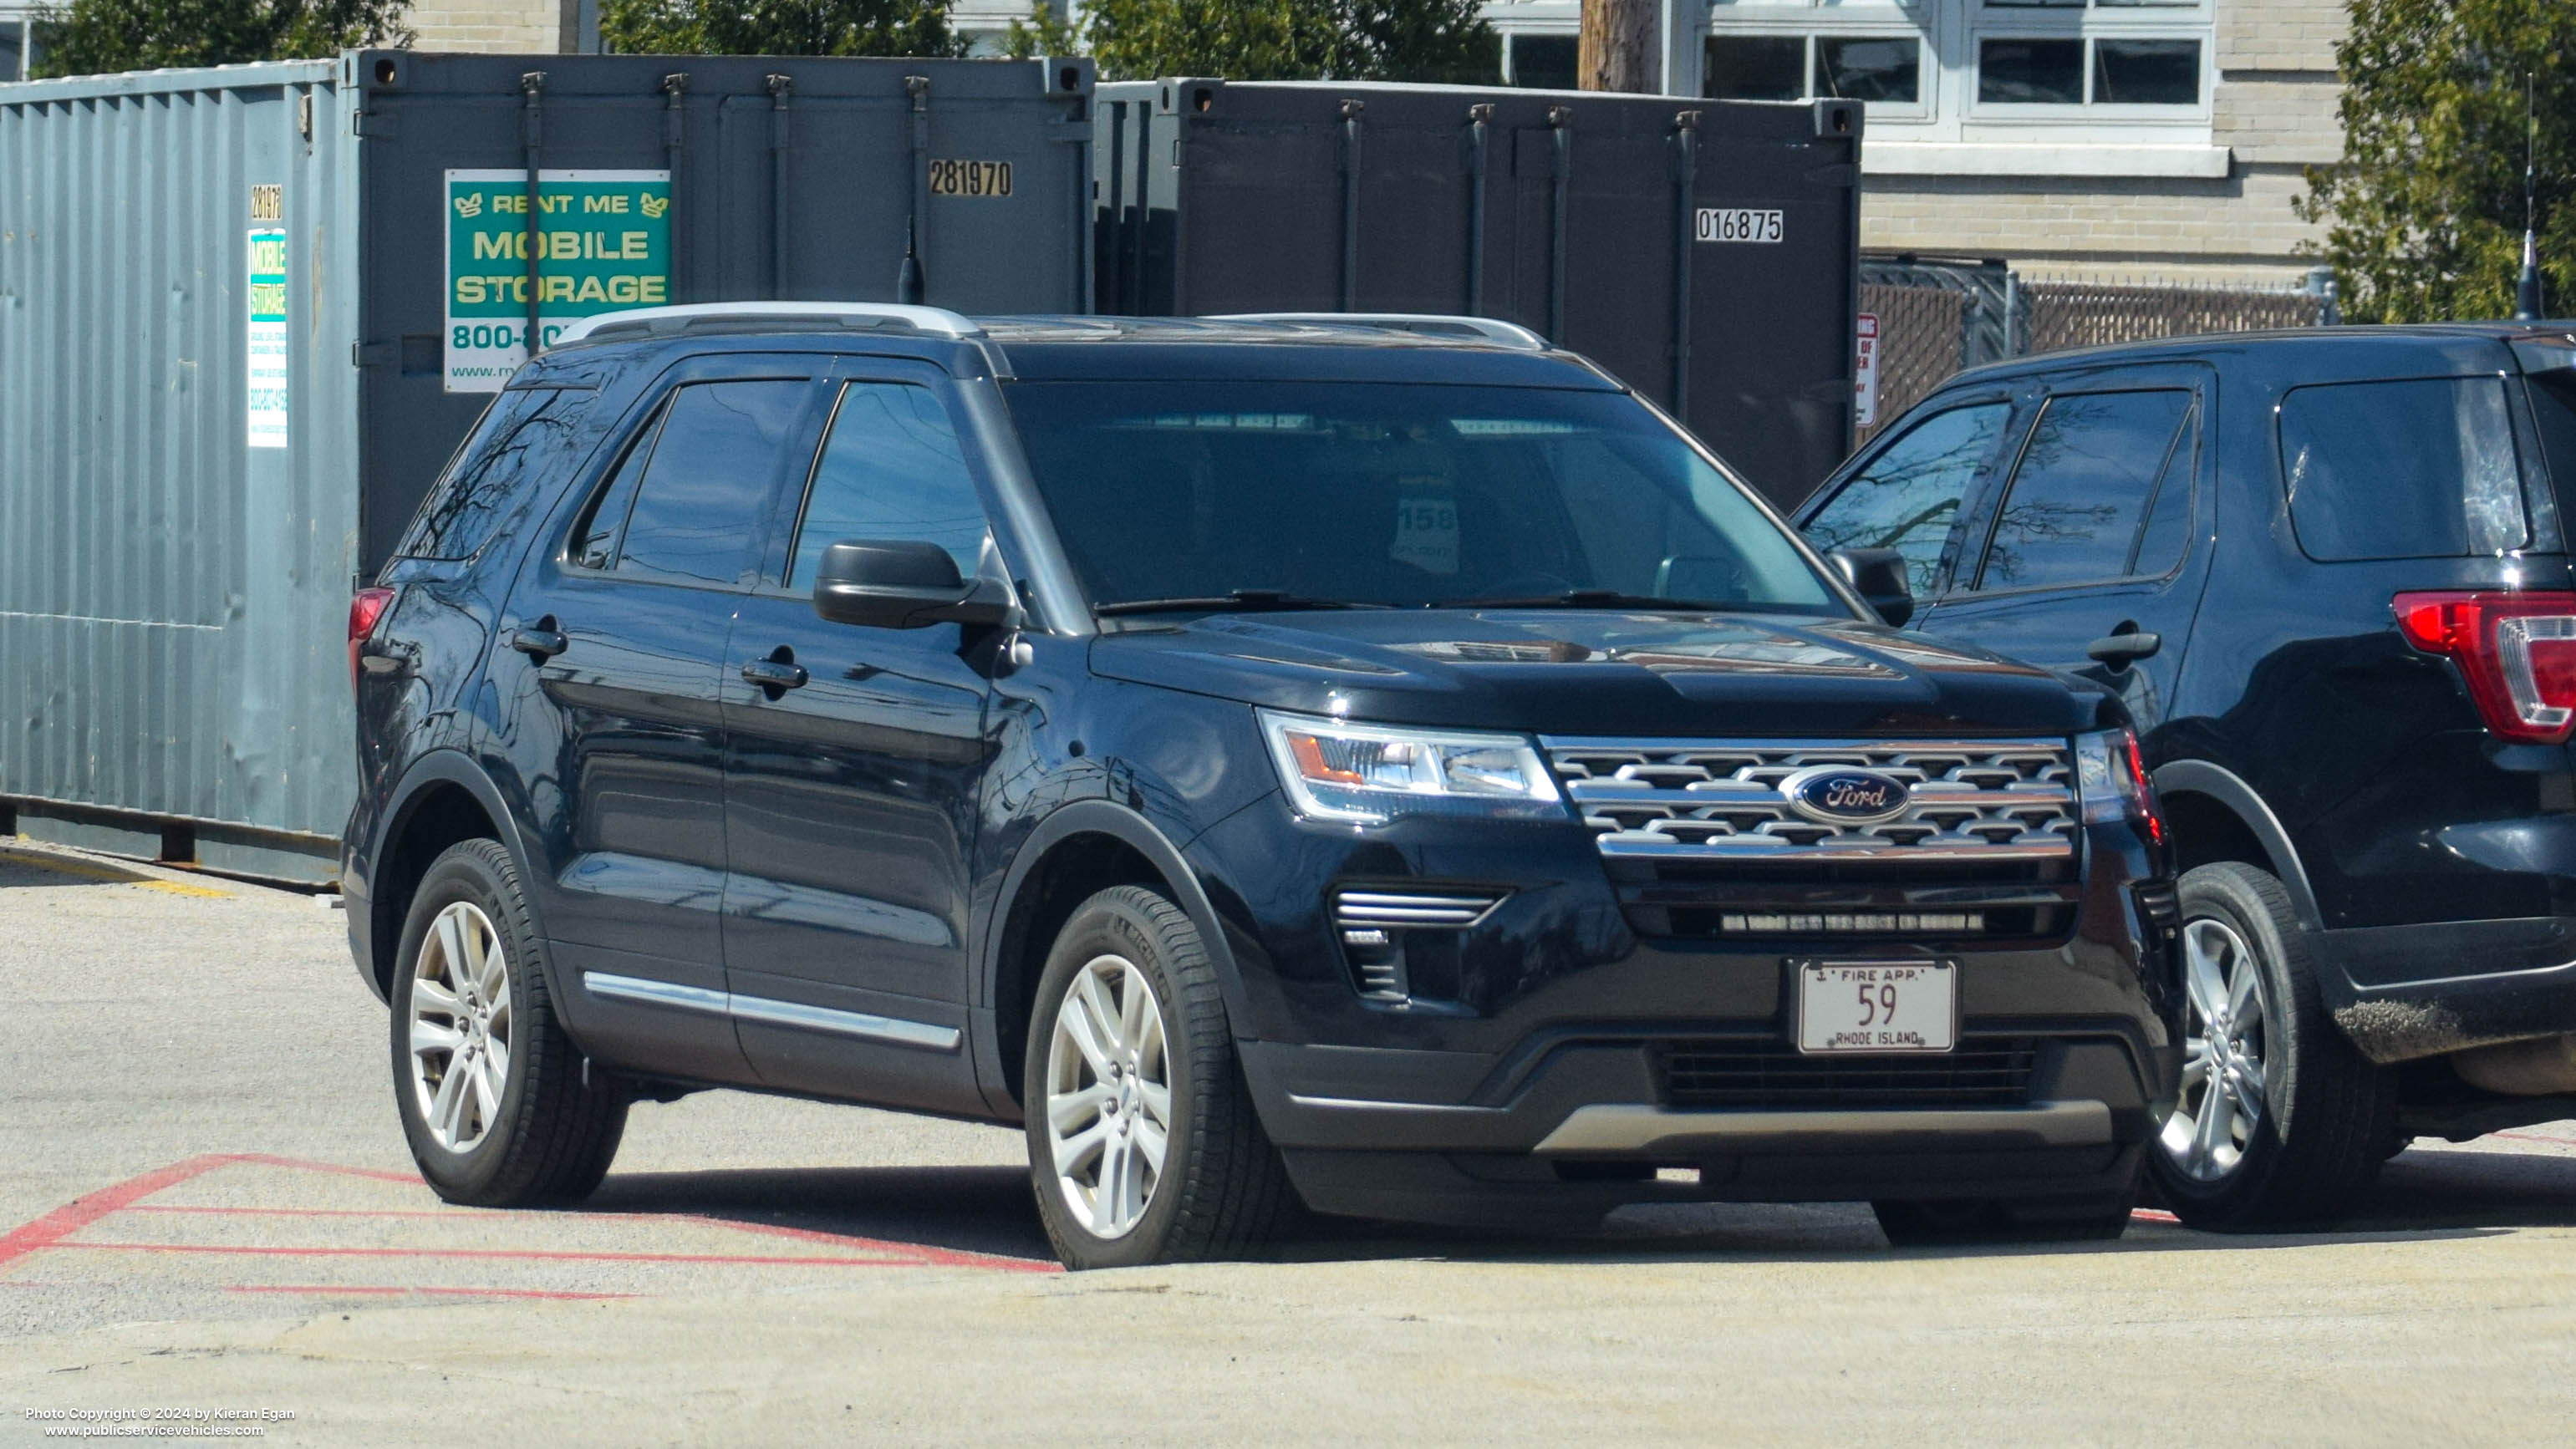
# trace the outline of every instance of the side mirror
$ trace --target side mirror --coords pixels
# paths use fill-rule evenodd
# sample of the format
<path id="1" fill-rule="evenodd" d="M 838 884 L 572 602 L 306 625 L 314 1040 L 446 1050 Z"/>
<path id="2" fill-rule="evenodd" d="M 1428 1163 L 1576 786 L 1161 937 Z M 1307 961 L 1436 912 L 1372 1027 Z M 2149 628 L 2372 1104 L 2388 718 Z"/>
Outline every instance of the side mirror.
<path id="1" fill-rule="evenodd" d="M 819 616 L 835 623 L 911 630 L 949 621 L 969 625 L 997 625 L 1009 622 L 1017 612 L 1004 587 L 991 581 L 965 581 L 948 551 L 932 542 L 913 540 L 843 540 L 828 546 L 815 572 L 813 606 Z"/>
<path id="2" fill-rule="evenodd" d="M 1897 550 L 1881 548 L 1839 550 L 1828 555 L 1846 581 L 1890 626 L 1901 627 L 1910 621 L 1915 611 L 1905 559 Z"/>

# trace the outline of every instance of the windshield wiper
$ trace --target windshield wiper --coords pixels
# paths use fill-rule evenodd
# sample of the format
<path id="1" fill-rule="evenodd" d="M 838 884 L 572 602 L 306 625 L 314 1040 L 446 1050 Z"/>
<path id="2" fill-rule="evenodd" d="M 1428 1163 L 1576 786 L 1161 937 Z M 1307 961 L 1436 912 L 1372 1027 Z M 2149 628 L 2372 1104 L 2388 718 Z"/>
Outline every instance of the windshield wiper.
<path id="1" fill-rule="evenodd" d="M 1361 609 L 1384 609 L 1389 605 L 1303 596 L 1276 589 L 1235 589 L 1222 596 L 1164 598 L 1115 602 L 1094 605 L 1094 614 L 1103 617 L 1164 611 L 1254 612 Z"/>
<path id="2" fill-rule="evenodd" d="M 1723 610 L 1733 606 L 1696 601 L 1632 594 L 1603 589 L 1577 589 L 1554 595 L 1484 598 L 1453 601 L 1435 607 L 1456 609 L 1629 608 L 1690 612 Z"/>

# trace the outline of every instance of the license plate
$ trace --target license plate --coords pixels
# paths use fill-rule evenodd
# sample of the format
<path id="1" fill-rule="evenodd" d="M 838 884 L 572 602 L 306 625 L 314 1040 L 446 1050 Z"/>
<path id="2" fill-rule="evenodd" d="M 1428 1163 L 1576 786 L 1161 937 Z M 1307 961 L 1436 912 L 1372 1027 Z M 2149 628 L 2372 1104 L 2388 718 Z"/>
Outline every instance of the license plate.
<path id="1" fill-rule="evenodd" d="M 1953 1050 L 1957 1038 L 1955 966 L 1945 963 L 1817 963 L 1798 967 L 1797 1043 L 1801 1053 L 1941 1053 Z"/>

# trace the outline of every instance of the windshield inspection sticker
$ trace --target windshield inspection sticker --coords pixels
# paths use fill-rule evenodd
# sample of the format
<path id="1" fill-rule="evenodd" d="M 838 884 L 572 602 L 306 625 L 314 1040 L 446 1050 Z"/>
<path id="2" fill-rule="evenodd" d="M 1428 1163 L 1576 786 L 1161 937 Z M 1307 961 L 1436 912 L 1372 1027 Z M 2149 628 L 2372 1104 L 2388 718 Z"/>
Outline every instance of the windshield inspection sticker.
<path id="1" fill-rule="evenodd" d="M 570 323 L 603 313 L 669 303 L 670 188 L 668 171 L 542 170 L 539 174 L 537 237 L 540 341 L 549 346 Z M 524 170 L 450 170 L 445 173 L 443 212 L 447 240 L 444 390 L 451 393 L 498 392 L 527 355 L 529 220 Z"/>
<path id="2" fill-rule="evenodd" d="M 289 444 L 289 330 L 287 312 L 287 232 L 281 227 L 252 227 L 247 232 L 246 445 L 251 448 L 286 448 Z"/>
<path id="3" fill-rule="evenodd" d="M 1407 480 L 1399 493 L 1395 537 L 1389 556 L 1434 575 L 1449 576 L 1458 573 L 1460 557 L 1458 518 L 1454 495 L 1443 485 L 1427 480 Z"/>
<path id="4" fill-rule="evenodd" d="M 1785 239 L 1784 213 L 1780 209 L 1699 208 L 1696 214 L 1696 240 L 1703 243 L 1780 243 Z"/>

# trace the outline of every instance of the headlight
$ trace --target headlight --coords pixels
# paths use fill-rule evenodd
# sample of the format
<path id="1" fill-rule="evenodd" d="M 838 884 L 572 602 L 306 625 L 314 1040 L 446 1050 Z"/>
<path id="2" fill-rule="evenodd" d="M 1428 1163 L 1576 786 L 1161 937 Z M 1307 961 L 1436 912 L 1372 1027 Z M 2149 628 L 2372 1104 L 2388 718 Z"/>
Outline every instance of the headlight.
<path id="1" fill-rule="evenodd" d="M 1402 815 L 1429 813 L 1510 818 L 1562 816 L 1563 808 L 1557 784 L 1533 745 L 1522 736 L 1378 726 L 1262 711 L 1258 715 L 1286 790 L 1298 813 L 1309 819 L 1378 824 Z"/>
<path id="2" fill-rule="evenodd" d="M 2083 820 L 2089 824 L 2128 820 L 2140 825 L 2151 841 L 2161 843 L 2165 832 L 2147 779 L 2138 742 L 2132 732 L 2124 729 L 2089 733 L 2075 736 L 2076 781 Z"/>

